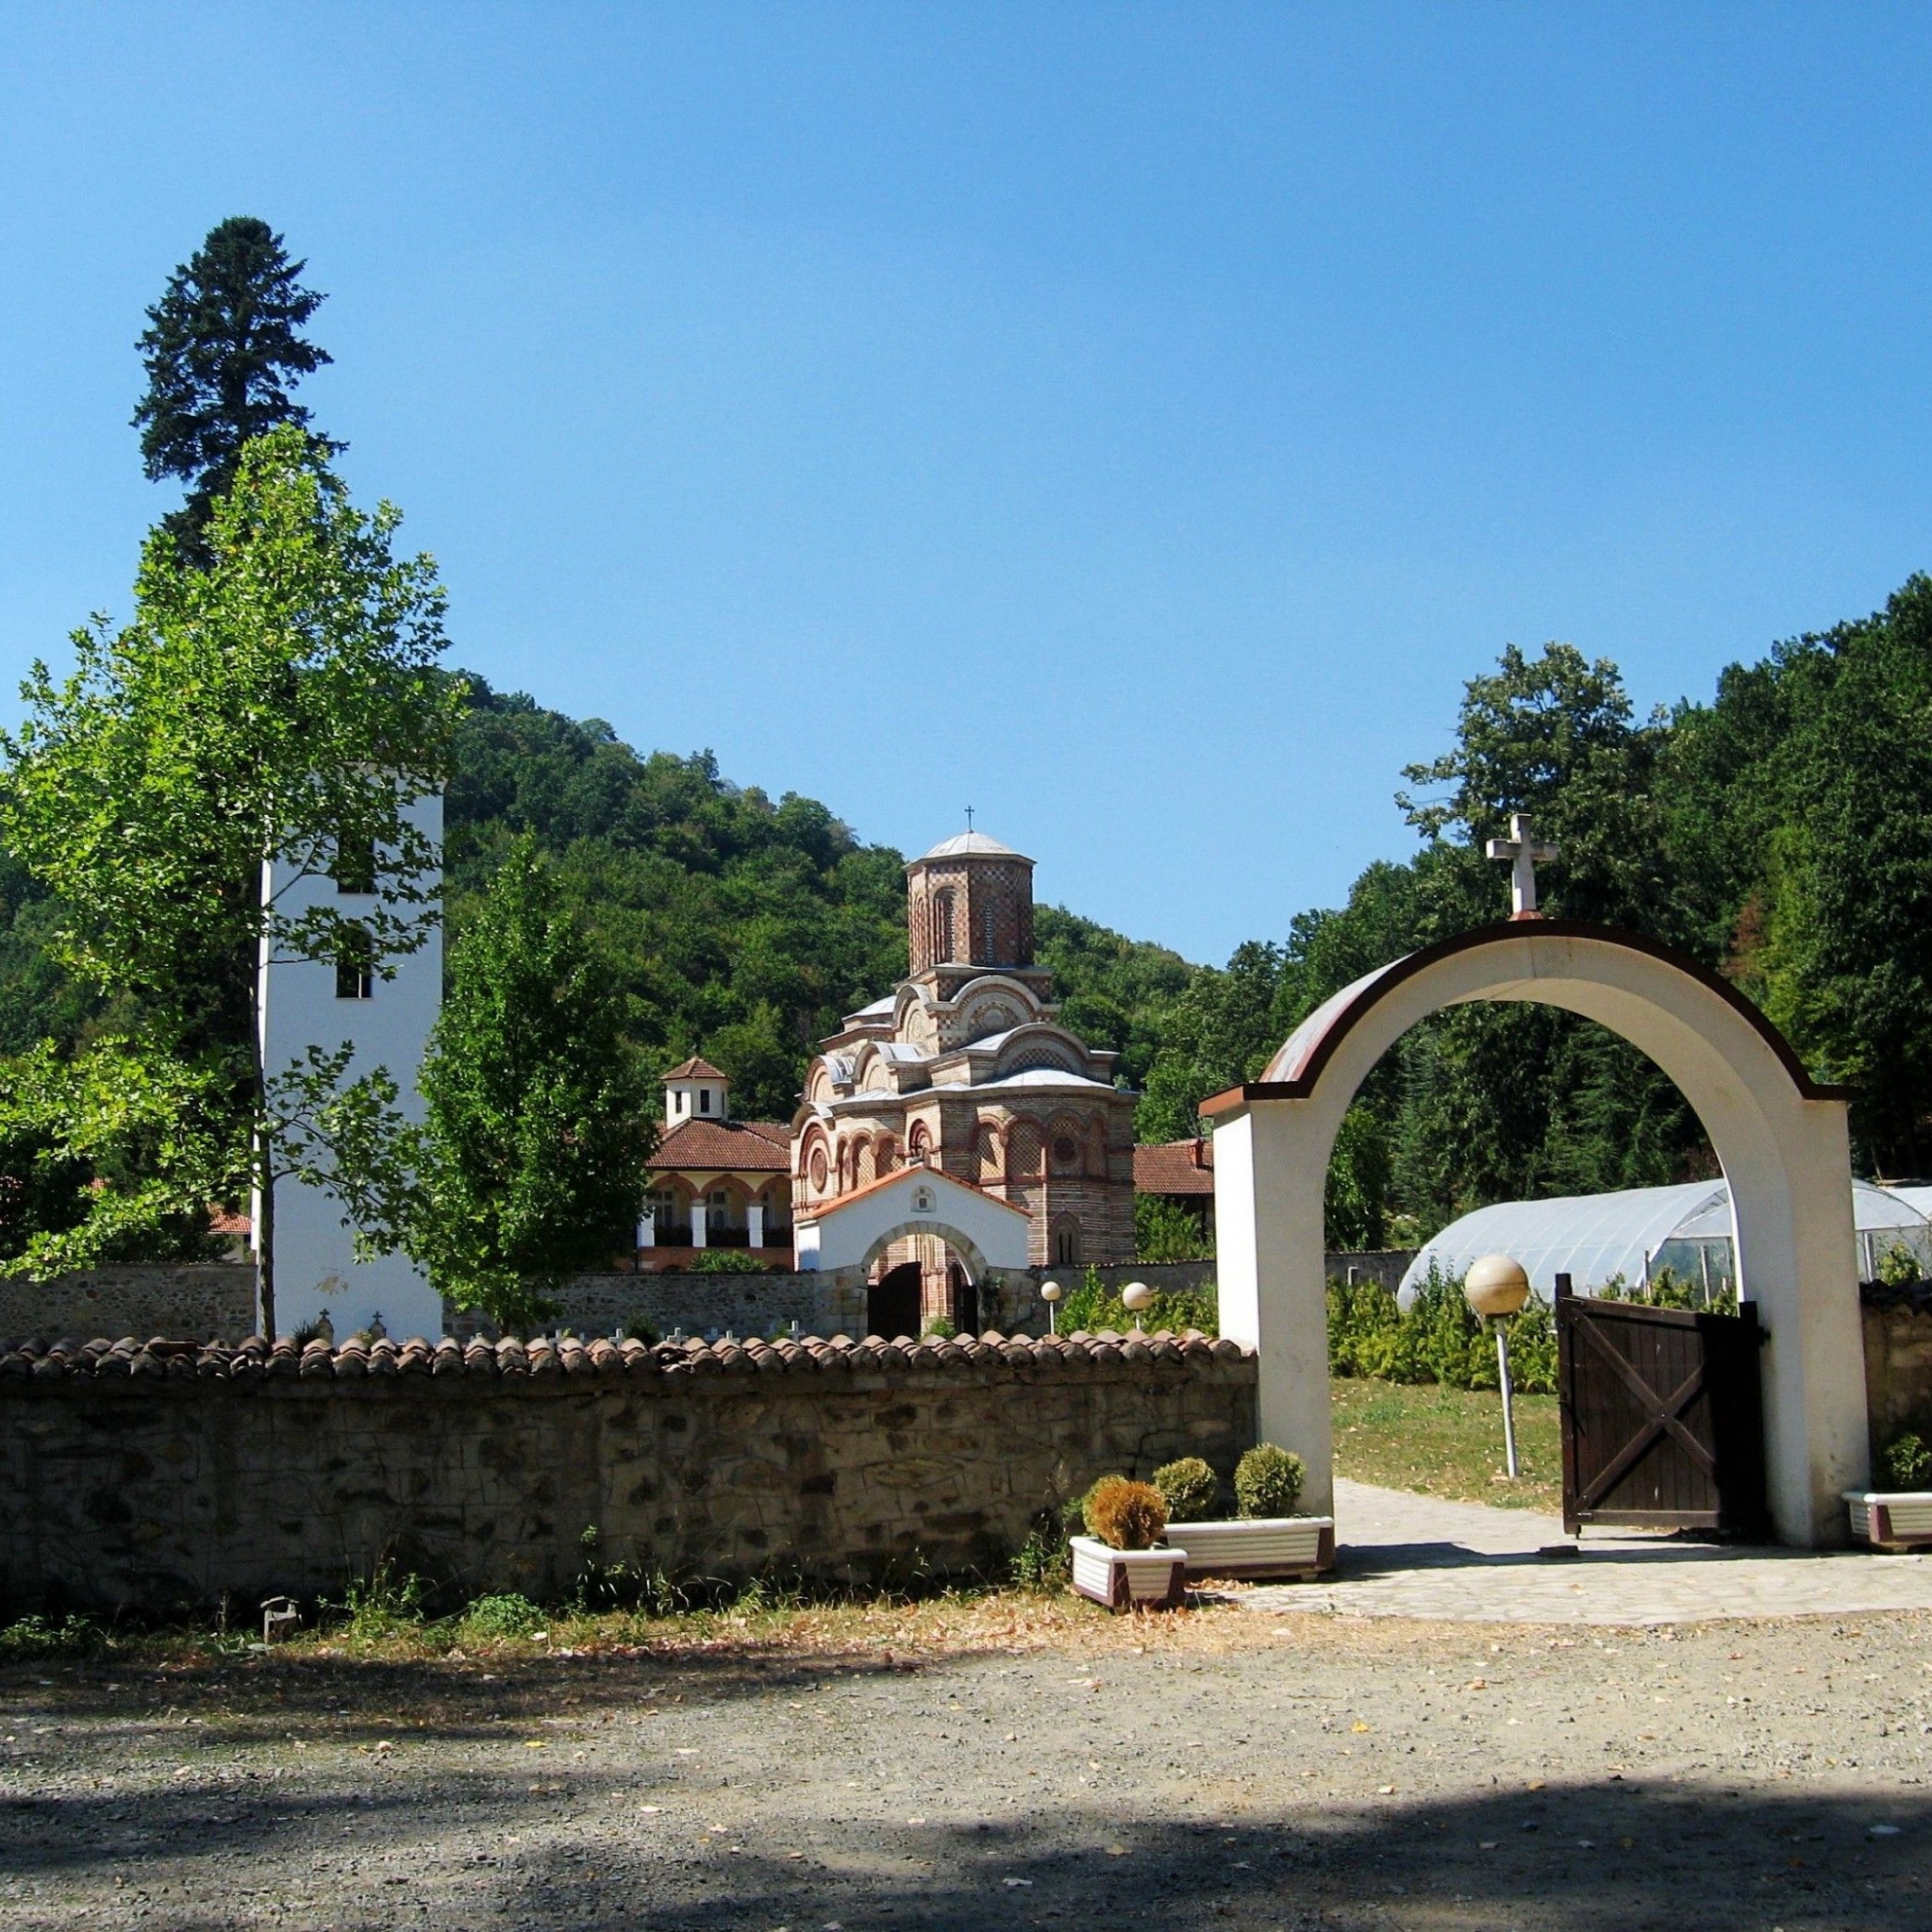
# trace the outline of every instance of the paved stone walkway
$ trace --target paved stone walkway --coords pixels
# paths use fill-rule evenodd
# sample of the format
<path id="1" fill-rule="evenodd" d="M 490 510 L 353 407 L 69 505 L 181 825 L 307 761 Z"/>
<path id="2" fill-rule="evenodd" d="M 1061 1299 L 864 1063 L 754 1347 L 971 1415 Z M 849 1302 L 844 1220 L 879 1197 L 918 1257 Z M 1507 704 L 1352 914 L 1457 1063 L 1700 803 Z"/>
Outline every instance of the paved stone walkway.
<path id="1" fill-rule="evenodd" d="M 1541 1547 L 1567 1542 L 1559 1517 L 1452 1502 L 1338 1479 L 1336 1486 L 1338 1573 L 1331 1582 L 1257 1587 L 1239 1593 L 1244 1607 L 1270 1614 L 1291 1610 L 1457 1621 L 1628 1625 L 1932 1607 L 1932 1557 L 1847 1552 L 1824 1554 L 1693 1543 L 1666 1537 L 1621 1537 L 1587 1531 L 1576 1557 L 1540 1557 Z"/>

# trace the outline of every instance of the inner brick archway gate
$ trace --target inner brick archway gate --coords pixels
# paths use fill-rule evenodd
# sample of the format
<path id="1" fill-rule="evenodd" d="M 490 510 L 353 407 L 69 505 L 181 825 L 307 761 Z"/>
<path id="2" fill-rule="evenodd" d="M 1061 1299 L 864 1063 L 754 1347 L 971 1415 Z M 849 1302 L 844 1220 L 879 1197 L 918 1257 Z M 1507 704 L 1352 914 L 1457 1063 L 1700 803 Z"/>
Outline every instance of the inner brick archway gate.
<path id="1" fill-rule="evenodd" d="M 1214 1120 L 1219 1294 L 1223 1333 L 1259 1352 L 1259 1433 L 1301 1454 L 1307 1467 L 1305 1507 L 1325 1512 L 1333 1498 L 1324 1258 L 1324 1189 L 1335 1134 L 1360 1083 L 1393 1041 L 1434 1011 L 1474 1000 L 1533 1001 L 1562 1008 L 1598 1022 L 1628 1040 L 1671 1076 L 1699 1116 L 1731 1187 L 1741 1295 L 1755 1303 L 1768 1337 L 1762 1358 L 1768 1498 L 1776 1534 L 1786 1544 L 1819 1547 L 1846 1540 L 1841 1491 L 1868 1483 L 1869 1457 L 1845 1092 L 1812 1081 L 1779 1031 L 1736 990 L 1690 959 L 1616 928 L 1533 916 L 1459 935 L 1362 977 L 1312 1013 L 1273 1058 L 1261 1080 L 1216 1096 L 1202 1108 Z"/>

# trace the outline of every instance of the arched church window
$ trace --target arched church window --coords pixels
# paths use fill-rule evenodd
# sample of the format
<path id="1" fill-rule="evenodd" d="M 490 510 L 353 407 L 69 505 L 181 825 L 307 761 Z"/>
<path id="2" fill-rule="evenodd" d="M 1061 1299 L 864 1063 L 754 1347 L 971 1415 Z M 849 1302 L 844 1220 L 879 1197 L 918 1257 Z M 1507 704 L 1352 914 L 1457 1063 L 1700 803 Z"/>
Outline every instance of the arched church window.
<path id="1" fill-rule="evenodd" d="M 948 962 L 955 960 L 955 909 L 953 893 L 948 891 L 937 894 L 934 905 L 936 954 L 940 961 Z"/>
<path id="2" fill-rule="evenodd" d="M 1056 1223 L 1054 1232 L 1054 1252 L 1055 1265 L 1062 1267 L 1079 1265 L 1082 1261 L 1082 1233 L 1078 1223 L 1071 1219 L 1065 1219 Z"/>

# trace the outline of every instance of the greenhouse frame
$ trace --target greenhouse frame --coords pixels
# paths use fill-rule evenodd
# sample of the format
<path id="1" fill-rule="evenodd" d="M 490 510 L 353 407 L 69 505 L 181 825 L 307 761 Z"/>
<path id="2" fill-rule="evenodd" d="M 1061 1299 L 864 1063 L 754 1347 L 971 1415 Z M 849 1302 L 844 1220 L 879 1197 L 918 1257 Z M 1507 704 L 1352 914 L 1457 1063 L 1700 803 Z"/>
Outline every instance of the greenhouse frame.
<path id="1" fill-rule="evenodd" d="M 1737 1285 L 1735 1235 L 1728 1185 L 1718 1180 L 1534 1201 L 1507 1202 L 1474 1210 L 1447 1225 L 1418 1252 L 1402 1277 L 1397 1297 L 1405 1307 L 1433 1272 L 1441 1279 L 1459 1279 L 1475 1258 L 1503 1253 L 1522 1263 L 1537 1294 L 1549 1301 L 1558 1274 L 1567 1274 L 1574 1291 L 1643 1294 L 1665 1269 L 1708 1304 L 1730 1294 Z M 1923 1276 L 1932 1276 L 1932 1188 L 1888 1188 L 1874 1182 L 1853 1181 L 1858 1279 L 1874 1280 L 1891 1251 L 1907 1249 Z"/>

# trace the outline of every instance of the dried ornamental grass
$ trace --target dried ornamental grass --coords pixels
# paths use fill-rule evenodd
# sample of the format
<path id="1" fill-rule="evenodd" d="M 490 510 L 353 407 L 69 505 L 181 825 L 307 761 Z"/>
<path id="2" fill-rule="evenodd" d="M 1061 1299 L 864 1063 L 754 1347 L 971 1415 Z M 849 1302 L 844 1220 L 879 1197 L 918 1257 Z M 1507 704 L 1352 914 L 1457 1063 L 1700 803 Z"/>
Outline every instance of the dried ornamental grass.
<path id="1" fill-rule="evenodd" d="M 1158 1490 L 1148 1484 L 1114 1477 L 1102 1479 L 1089 1495 L 1084 1512 L 1089 1531 L 1114 1549 L 1143 1550 L 1153 1547 L 1167 1524 L 1167 1507 Z"/>

